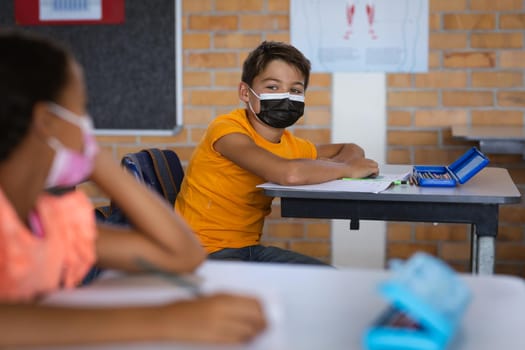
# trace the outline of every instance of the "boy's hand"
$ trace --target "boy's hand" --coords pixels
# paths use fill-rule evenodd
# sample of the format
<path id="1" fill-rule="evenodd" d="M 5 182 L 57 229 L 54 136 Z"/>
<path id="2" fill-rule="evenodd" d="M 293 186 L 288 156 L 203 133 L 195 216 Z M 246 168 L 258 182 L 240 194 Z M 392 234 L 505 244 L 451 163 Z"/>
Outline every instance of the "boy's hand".
<path id="1" fill-rule="evenodd" d="M 349 165 L 350 165 L 349 169 L 350 173 L 347 177 L 355 178 L 374 177 L 379 174 L 379 168 L 378 163 L 373 160 L 365 158 L 352 161 Z"/>

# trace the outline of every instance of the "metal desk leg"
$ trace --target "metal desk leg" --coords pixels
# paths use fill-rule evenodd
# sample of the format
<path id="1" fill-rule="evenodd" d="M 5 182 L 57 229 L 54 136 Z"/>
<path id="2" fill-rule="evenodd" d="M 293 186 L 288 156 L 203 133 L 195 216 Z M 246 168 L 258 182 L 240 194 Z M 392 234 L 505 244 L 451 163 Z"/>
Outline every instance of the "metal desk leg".
<path id="1" fill-rule="evenodd" d="M 489 236 L 484 236 L 480 237 L 477 237 L 477 274 L 494 274 L 495 249 L 495 237 Z"/>
<path id="2" fill-rule="evenodd" d="M 471 226 L 471 233 L 470 237 L 471 241 L 471 258 L 470 256 L 471 262 L 471 272 L 475 275 L 478 271 L 478 237 L 476 231 L 475 225 L 471 223 L 470 228 Z"/>

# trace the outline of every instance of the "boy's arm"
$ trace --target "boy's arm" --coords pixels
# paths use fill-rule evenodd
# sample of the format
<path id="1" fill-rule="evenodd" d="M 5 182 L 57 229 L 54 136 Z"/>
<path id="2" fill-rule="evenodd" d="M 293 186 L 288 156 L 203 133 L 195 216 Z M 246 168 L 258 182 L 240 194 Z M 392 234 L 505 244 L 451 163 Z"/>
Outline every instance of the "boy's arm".
<path id="1" fill-rule="evenodd" d="M 95 167 L 90 179 L 103 190 L 123 211 L 133 224 L 136 230 L 124 229 L 99 224 L 100 233 L 97 242 L 97 255 L 104 266 L 123 268 L 127 270 L 140 270 L 136 259 L 141 259 L 167 270 L 177 272 L 191 272 L 205 259 L 205 253 L 192 230 L 167 202 L 158 195 L 139 182 L 123 169 L 113 159 L 109 153 L 102 151 L 96 156 Z"/>
<path id="2" fill-rule="evenodd" d="M 234 133 L 223 136 L 214 143 L 214 149 L 239 166 L 258 176 L 268 181 L 283 185 L 298 185 L 319 183 L 344 177 L 365 177 L 373 174 L 377 174 L 379 170 L 376 162 L 365 158 L 356 159 L 351 164 L 343 162 L 337 162 L 332 160 L 316 159 L 288 159 L 280 157 L 258 146 L 246 135 L 239 133 Z"/>
<path id="3" fill-rule="evenodd" d="M 333 161 L 349 163 L 349 164 L 358 159 L 364 158 L 365 154 L 364 150 L 356 144 L 352 143 L 346 143 L 342 144 L 326 144 L 316 145 L 317 150 L 318 154 L 318 159 L 328 159 Z"/>

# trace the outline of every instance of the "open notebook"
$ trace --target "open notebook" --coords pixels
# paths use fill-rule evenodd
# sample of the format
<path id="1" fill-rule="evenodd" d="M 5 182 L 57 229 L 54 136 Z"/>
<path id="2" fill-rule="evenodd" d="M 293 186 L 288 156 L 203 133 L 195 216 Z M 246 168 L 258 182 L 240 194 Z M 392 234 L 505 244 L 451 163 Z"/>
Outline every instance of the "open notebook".
<path id="1" fill-rule="evenodd" d="M 391 174 L 385 173 L 373 178 L 363 178 L 359 179 L 351 178 L 334 180 L 318 184 L 291 186 L 284 186 L 269 182 L 258 185 L 257 188 L 270 189 L 280 189 L 304 191 L 335 192 L 358 192 L 379 193 L 389 188 L 395 181 L 408 179 L 410 172 L 404 172 L 406 173 Z"/>

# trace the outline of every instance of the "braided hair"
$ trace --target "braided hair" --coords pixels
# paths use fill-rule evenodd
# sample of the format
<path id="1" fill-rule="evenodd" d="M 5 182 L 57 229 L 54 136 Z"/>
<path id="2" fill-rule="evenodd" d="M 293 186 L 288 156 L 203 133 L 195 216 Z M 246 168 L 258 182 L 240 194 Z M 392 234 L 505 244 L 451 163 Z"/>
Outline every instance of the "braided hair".
<path id="1" fill-rule="evenodd" d="M 59 45 L 45 38 L 19 31 L 0 31 L 0 162 L 8 158 L 11 153 L 19 144 L 26 135 L 32 122 L 33 109 L 36 103 L 42 101 L 56 101 L 67 82 L 68 76 L 68 63 L 71 57 L 67 50 Z"/>

